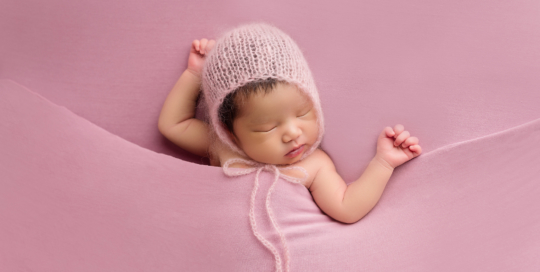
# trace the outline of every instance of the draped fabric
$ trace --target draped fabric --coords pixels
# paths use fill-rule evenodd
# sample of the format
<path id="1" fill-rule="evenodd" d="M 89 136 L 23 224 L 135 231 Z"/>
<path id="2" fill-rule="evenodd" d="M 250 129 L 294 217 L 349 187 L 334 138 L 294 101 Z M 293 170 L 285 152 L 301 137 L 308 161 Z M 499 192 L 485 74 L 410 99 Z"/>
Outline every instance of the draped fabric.
<path id="1" fill-rule="evenodd" d="M 248 215 L 256 173 L 229 177 L 219 168 L 190 163 L 145 149 L 108 132 L 12 81 L 0 80 L 0 151 L 0 219 L 0 254 L 2 270 L 79 271 L 180 271 L 276 271 L 275 257 L 253 234 Z M 501 132 L 431 150 L 396 169 L 381 199 L 372 211 L 357 223 L 345 224 L 333 220 L 321 212 L 304 186 L 280 179 L 275 185 L 270 204 L 277 224 L 287 243 L 290 257 L 290 271 L 505 271 L 530 271 L 540 267 L 536 252 L 540 246 L 539 159 L 540 119 Z M 259 193 L 253 201 L 258 233 L 273 245 L 283 264 L 286 254 L 280 235 L 274 228 L 266 210 L 267 194 Z M 274 172 L 259 171 L 260 192 L 268 192 L 276 177 Z"/>
<path id="2" fill-rule="evenodd" d="M 540 28 L 537 1 L 363 1 L 172 1 L 125 1 L 5 0 L 0 7 L 0 271 L 275 271 L 278 255 L 284 271 L 289 256 L 289 271 L 538 271 L 540 264 L 537 253 L 540 246 L 540 155 Z M 348 184 L 358 178 L 375 154 L 377 136 L 384 127 L 401 124 L 419 139 L 423 154 L 395 169 L 381 198 L 372 211 L 354 225 L 333 221 L 318 208 L 308 190 L 267 171 L 260 171 L 258 192 L 252 203 L 257 232 L 276 248 L 270 252 L 254 234 L 249 215 L 256 172 L 229 178 L 221 168 L 208 166 L 206 161 L 182 150 L 159 134 L 157 122 L 164 100 L 187 65 L 188 53 L 193 39 L 213 38 L 224 29 L 254 21 L 268 21 L 294 37 L 308 63 L 318 90 L 325 121 L 325 134 L 320 146 L 332 159 L 338 172 Z M 270 206 L 279 234 L 274 227 L 266 206 L 267 195 L 273 183 Z M 199 104 L 196 116 L 204 120 L 204 106 Z"/>
<path id="3" fill-rule="evenodd" d="M 302 182 L 306 181 L 308 177 L 307 171 L 301 167 L 297 166 L 282 167 L 278 167 L 274 165 L 258 163 L 254 161 L 249 161 L 237 158 L 235 159 L 230 159 L 223 164 L 223 170 L 227 176 L 238 176 L 256 172 L 253 190 L 251 196 L 249 217 L 252 229 L 254 234 L 261 243 L 271 251 L 275 259 L 275 269 L 277 272 L 288 271 L 290 266 L 290 256 L 286 239 L 280 229 L 273 214 L 271 206 L 271 195 L 280 177 L 289 182 L 302 185 Z M 281 244 L 285 254 L 285 262 L 283 265 L 281 256 L 274 246 L 257 231 L 255 215 L 255 209 L 254 205 L 258 188 L 259 188 L 259 177 L 262 170 L 273 172 L 275 176 L 272 184 L 266 195 L 266 204 L 265 202 L 266 211 L 273 226 L 281 240 Z M 283 170 L 292 169 L 296 169 L 303 172 L 304 176 L 301 179 L 281 174 L 280 169 Z M 235 170 L 231 169 L 230 165 L 235 163 L 241 163 L 250 166 L 250 168 L 242 170 Z"/>

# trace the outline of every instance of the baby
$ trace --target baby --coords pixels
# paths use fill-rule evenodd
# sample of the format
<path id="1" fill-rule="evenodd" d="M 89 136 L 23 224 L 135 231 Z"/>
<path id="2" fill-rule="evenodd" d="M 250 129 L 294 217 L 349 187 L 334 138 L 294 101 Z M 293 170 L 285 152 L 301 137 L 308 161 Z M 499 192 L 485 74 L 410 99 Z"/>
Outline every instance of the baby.
<path id="1" fill-rule="evenodd" d="M 240 168 L 252 168 L 256 166 L 271 166 L 276 173 L 276 181 L 280 173 L 303 184 L 311 193 L 315 202 L 324 213 L 338 221 L 345 223 L 355 223 L 363 217 L 375 206 L 395 168 L 421 154 L 418 138 L 414 137 L 400 125 L 384 128 L 377 139 L 377 152 L 361 176 L 348 186 L 338 173 L 330 157 L 322 150 L 318 148 L 324 132 L 324 123 L 318 93 L 306 61 L 297 45 L 289 36 L 273 26 L 263 23 L 257 23 L 240 26 L 226 33 L 217 41 L 205 39 L 193 41 L 187 67 L 166 99 L 159 118 L 158 128 L 163 135 L 182 148 L 200 156 L 209 157 L 212 166 Z M 201 87 L 208 107 L 210 122 L 206 123 L 194 118 L 197 98 Z"/>

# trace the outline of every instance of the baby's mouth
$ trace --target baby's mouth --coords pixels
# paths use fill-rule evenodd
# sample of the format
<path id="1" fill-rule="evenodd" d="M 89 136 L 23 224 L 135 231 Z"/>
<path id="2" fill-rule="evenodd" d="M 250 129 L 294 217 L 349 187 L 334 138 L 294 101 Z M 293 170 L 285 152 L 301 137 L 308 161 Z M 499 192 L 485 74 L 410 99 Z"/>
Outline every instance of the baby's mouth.
<path id="1" fill-rule="evenodd" d="M 290 151 L 290 152 L 285 155 L 287 157 L 293 158 L 297 156 L 304 150 L 305 146 L 305 144 L 302 145 L 297 148 Z"/>

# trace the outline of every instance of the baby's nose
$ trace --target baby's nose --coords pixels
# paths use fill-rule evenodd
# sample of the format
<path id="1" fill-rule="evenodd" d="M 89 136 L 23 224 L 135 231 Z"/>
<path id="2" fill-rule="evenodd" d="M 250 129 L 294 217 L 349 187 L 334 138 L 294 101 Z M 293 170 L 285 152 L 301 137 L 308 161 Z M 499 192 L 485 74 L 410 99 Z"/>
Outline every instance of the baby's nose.
<path id="1" fill-rule="evenodd" d="M 291 124 L 288 126 L 283 138 L 284 142 L 288 142 L 296 139 L 302 134 L 302 130 L 298 126 L 294 124 Z"/>

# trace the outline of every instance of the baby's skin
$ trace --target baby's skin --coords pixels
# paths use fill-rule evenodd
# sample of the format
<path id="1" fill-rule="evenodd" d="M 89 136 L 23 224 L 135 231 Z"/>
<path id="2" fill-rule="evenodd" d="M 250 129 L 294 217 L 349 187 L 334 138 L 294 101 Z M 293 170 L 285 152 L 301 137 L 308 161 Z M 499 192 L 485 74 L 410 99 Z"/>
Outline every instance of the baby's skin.
<path id="1" fill-rule="evenodd" d="M 214 40 L 202 39 L 192 41 L 187 67 L 167 97 L 162 108 L 158 123 L 158 129 L 167 138 L 182 148 L 201 157 L 209 157 L 212 166 L 222 166 L 229 158 L 238 158 L 249 159 L 263 163 L 278 165 L 291 165 L 303 167 L 309 175 L 303 185 L 309 190 L 320 209 L 335 220 L 345 223 L 354 223 L 366 215 L 378 202 L 394 169 L 422 153 L 418 138 L 410 135 L 401 124 L 384 128 L 378 137 L 376 153 L 361 176 L 355 181 L 347 185 L 337 171 L 330 157 L 322 149 L 317 149 L 301 161 L 302 154 L 316 142 L 318 135 L 317 117 L 310 99 L 292 84 L 278 84 L 269 94 L 253 94 L 240 110 L 240 114 L 233 122 L 234 134 L 229 132 L 229 137 L 241 148 L 248 157 L 241 156 L 213 139 L 209 124 L 195 118 L 195 107 L 201 84 L 201 75 L 206 53 L 210 52 L 215 44 Z M 250 167 L 237 162 L 230 167 Z M 286 174 L 294 176 L 299 174 L 291 172 Z"/>

